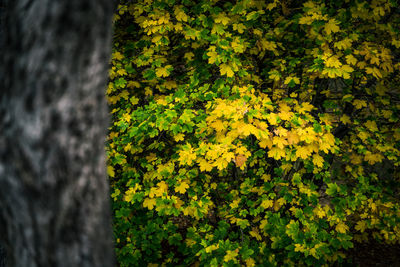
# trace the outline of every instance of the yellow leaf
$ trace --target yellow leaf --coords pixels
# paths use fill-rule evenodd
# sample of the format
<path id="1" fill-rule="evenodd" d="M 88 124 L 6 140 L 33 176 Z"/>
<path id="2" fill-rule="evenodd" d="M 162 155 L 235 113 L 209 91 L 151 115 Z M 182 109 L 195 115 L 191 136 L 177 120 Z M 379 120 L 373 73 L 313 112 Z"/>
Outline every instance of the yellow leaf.
<path id="1" fill-rule="evenodd" d="M 293 114 L 294 113 L 290 112 L 284 110 L 282 111 L 281 111 L 278 115 L 281 120 L 290 120 L 292 118 Z"/>
<path id="2" fill-rule="evenodd" d="M 366 67 L 366 73 L 368 74 L 372 74 L 375 78 L 379 79 L 383 77 L 379 69 L 375 67 L 371 68 L 372 67 Z"/>
<path id="3" fill-rule="evenodd" d="M 269 78 L 275 81 L 279 81 L 281 77 L 280 73 L 278 71 L 274 70 L 272 71 L 271 72 L 270 70 L 269 75 L 270 73 Z"/>
<path id="4" fill-rule="evenodd" d="M 188 61 L 192 60 L 195 55 L 191 52 L 188 52 L 184 54 L 184 58 L 188 60 Z"/>
<path id="5" fill-rule="evenodd" d="M 346 61 L 347 63 L 352 65 L 356 65 L 357 61 L 357 60 L 354 56 L 350 54 L 351 55 L 347 55 L 346 57 Z"/>
<path id="6" fill-rule="evenodd" d="M 374 8 L 373 11 L 374 15 L 377 16 L 384 16 L 385 14 L 385 8 L 382 6 L 378 6 Z"/>
<path id="7" fill-rule="evenodd" d="M 359 69 L 364 69 L 366 67 L 367 63 L 365 61 L 361 61 L 357 63 L 357 67 L 361 68 Z"/>
<path id="8" fill-rule="evenodd" d="M 176 197 L 175 201 L 177 202 L 174 203 L 174 207 L 178 209 L 181 208 L 184 203 L 182 200 Z"/>
<path id="9" fill-rule="evenodd" d="M 249 136 L 251 134 L 255 134 L 257 132 L 257 128 L 255 127 L 251 124 L 241 123 L 239 128 L 237 130 L 239 134 L 243 134 L 245 136 Z"/>
<path id="10" fill-rule="evenodd" d="M 187 244 L 190 248 L 191 247 L 195 244 L 196 244 L 196 241 L 192 239 L 187 239 L 185 240 L 186 246 Z"/>
<path id="11" fill-rule="evenodd" d="M 113 167 L 109 165 L 107 167 L 107 172 L 110 177 L 115 177 L 115 172 Z"/>
<path id="12" fill-rule="evenodd" d="M 340 119 L 340 120 L 343 124 L 347 124 L 351 123 L 350 117 L 344 114 Z"/>
<path id="13" fill-rule="evenodd" d="M 156 101 L 156 103 L 160 105 L 167 106 L 168 104 L 168 103 L 165 98 L 166 97 L 160 97 L 162 98 L 158 98 Z"/>
<path id="14" fill-rule="evenodd" d="M 157 77 L 165 77 L 169 76 L 169 73 L 166 67 L 159 67 L 161 68 L 157 68 L 156 73 Z"/>
<path id="15" fill-rule="evenodd" d="M 347 225 L 342 222 L 341 221 L 338 225 L 337 223 L 336 230 L 337 232 L 342 233 L 346 233 L 346 232 L 349 228 Z"/>
<path id="16" fill-rule="evenodd" d="M 363 131 L 363 132 L 360 131 L 357 135 L 359 138 L 360 136 L 360 139 L 364 141 L 367 140 L 368 137 L 370 137 L 369 133 Z"/>
<path id="17" fill-rule="evenodd" d="M 174 136 L 174 139 L 177 143 L 179 141 L 183 141 L 184 139 L 184 134 L 180 133 L 181 134 L 178 134 Z"/>
<path id="18" fill-rule="evenodd" d="M 379 130 L 375 121 L 368 120 L 364 125 L 371 131 L 374 132 Z"/>
<path id="19" fill-rule="evenodd" d="M 231 47 L 233 48 L 236 53 L 243 53 L 245 49 L 245 47 L 241 42 L 239 38 L 236 38 L 235 40 L 231 42 Z"/>
<path id="20" fill-rule="evenodd" d="M 165 81 L 164 84 L 167 89 L 170 89 L 177 88 L 177 86 L 176 82 L 172 80 L 167 80 L 169 81 Z"/>
<path id="21" fill-rule="evenodd" d="M 264 230 L 266 225 L 268 224 L 268 221 L 265 219 L 261 220 L 260 223 L 259 228 L 262 230 Z"/>
<path id="22" fill-rule="evenodd" d="M 220 23 L 224 25 L 225 27 L 230 21 L 231 20 L 227 17 L 226 17 L 224 13 L 219 13 L 217 17 L 215 19 L 215 23 Z"/>
<path id="23" fill-rule="evenodd" d="M 309 16 L 304 16 L 306 17 L 301 17 L 299 20 L 299 24 L 302 24 L 311 25 L 314 20 L 313 18 Z"/>
<path id="24" fill-rule="evenodd" d="M 229 204 L 232 209 L 233 209 L 237 208 L 241 200 L 242 199 L 235 199 L 237 200 L 233 200 L 231 204 Z"/>
<path id="25" fill-rule="evenodd" d="M 351 101 L 354 97 L 354 96 L 350 94 L 347 94 L 343 96 L 342 99 L 343 101 L 347 102 L 351 102 Z"/>
<path id="26" fill-rule="evenodd" d="M 287 135 L 287 140 L 289 145 L 293 145 L 299 143 L 300 140 L 298 135 L 296 133 L 292 132 L 288 132 Z"/>
<path id="27" fill-rule="evenodd" d="M 274 210 L 277 211 L 281 208 L 280 207 L 286 203 L 286 200 L 282 198 L 280 198 L 276 201 L 275 202 L 273 206 Z"/>
<path id="28" fill-rule="evenodd" d="M 249 258 L 245 260 L 246 266 L 247 267 L 252 267 L 256 266 L 255 264 L 255 260 L 251 258 Z"/>
<path id="29" fill-rule="evenodd" d="M 168 190 L 168 185 L 164 182 L 166 181 L 161 181 L 156 185 L 158 186 L 160 191 L 165 192 Z"/>
<path id="30" fill-rule="evenodd" d="M 131 115 L 127 113 L 124 113 L 122 116 L 125 121 L 129 123 L 131 119 Z"/>
<path id="31" fill-rule="evenodd" d="M 272 2 L 274 3 L 269 3 L 266 8 L 270 11 L 277 6 L 277 1 Z"/>
<path id="32" fill-rule="evenodd" d="M 363 100 L 361 100 L 357 99 L 353 101 L 353 105 L 357 108 L 355 109 L 361 109 L 363 107 L 367 107 L 367 102 Z"/>
<path id="33" fill-rule="evenodd" d="M 165 15 L 160 17 L 158 20 L 158 24 L 168 24 L 169 22 L 169 13 L 166 17 Z"/>
<path id="34" fill-rule="evenodd" d="M 283 156 L 284 158 L 286 154 L 284 149 L 281 149 L 277 147 L 274 147 L 268 151 L 268 157 L 274 158 L 274 159 L 278 160 L 282 158 Z"/>
<path id="35" fill-rule="evenodd" d="M 323 156 L 322 158 L 319 154 L 315 154 L 313 157 L 313 164 L 319 167 L 322 167 L 324 162 Z"/>
<path id="36" fill-rule="evenodd" d="M 261 39 L 260 42 L 260 44 L 263 50 L 276 51 L 277 46 L 275 42 L 269 41 L 265 39 Z"/>
<path id="37" fill-rule="evenodd" d="M 225 64 L 221 64 L 220 67 L 220 71 L 221 75 L 226 75 L 228 77 L 233 77 L 234 73 L 232 69 L 229 65 Z"/>
<path id="38" fill-rule="evenodd" d="M 282 149 L 289 143 L 287 141 L 286 138 L 275 136 L 273 138 L 273 144 Z"/>
<path id="39" fill-rule="evenodd" d="M 229 262 L 231 260 L 235 260 L 235 259 L 238 255 L 238 253 L 239 249 L 235 249 L 234 251 L 230 250 L 227 250 L 226 253 L 227 253 L 224 257 L 224 261 L 227 262 Z"/>
<path id="40" fill-rule="evenodd" d="M 263 240 L 262 239 L 261 235 L 259 234 L 258 229 L 254 227 L 249 233 L 250 235 L 254 237 L 259 241 Z"/>
<path id="41" fill-rule="evenodd" d="M 137 105 L 139 103 L 139 99 L 133 96 L 130 98 L 131 105 L 132 104 L 133 105 Z"/>
<path id="42" fill-rule="evenodd" d="M 293 80 L 295 84 L 299 84 L 300 82 L 299 78 L 295 77 L 287 77 L 284 82 L 284 84 L 288 84 Z"/>
<path id="43" fill-rule="evenodd" d="M 149 155 L 145 157 L 148 162 L 151 162 L 156 160 L 157 159 L 157 155 L 154 153 L 150 153 Z"/>
<path id="44" fill-rule="evenodd" d="M 246 27 L 245 25 L 240 23 L 241 24 L 233 24 L 233 29 L 236 31 L 238 31 L 238 33 L 242 34 L 246 28 Z"/>
<path id="45" fill-rule="evenodd" d="M 116 52 L 112 54 L 112 59 L 115 60 L 120 60 L 124 58 L 124 57 L 120 52 Z"/>
<path id="46" fill-rule="evenodd" d="M 186 182 L 182 182 L 179 186 L 175 188 L 175 192 L 180 192 L 178 193 L 184 194 L 189 186 Z"/>
<path id="47" fill-rule="evenodd" d="M 313 211 L 315 215 L 317 215 L 318 218 L 323 218 L 326 214 L 324 210 L 319 206 L 317 207 L 316 207 Z"/>
<path id="48" fill-rule="evenodd" d="M 327 74 L 329 78 L 334 78 L 343 76 L 343 72 L 342 74 L 338 69 L 334 68 L 324 68 L 322 72 L 323 75 Z M 347 79 L 348 79 L 348 77 L 344 77 Z"/>
<path id="49" fill-rule="evenodd" d="M 340 41 L 334 43 L 334 47 L 338 48 L 339 49 L 344 50 L 350 48 L 351 48 L 352 44 L 352 40 L 348 38 L 347 38 L 345 39 L 344 39 Z"/>
<path id="50" fill-rule="evenodd" d="M 375 65 L 379 66 L 380 62 L 378 57 L 372 56 L 370 59 L 370 63 L 372 64 L 376 64 Z"/>
<path id="51" fill-rule="evenodd" d="M 355 71 L 354 70 L 351 66 L 347 65 L 342 65 L 340 69 L 341 71 L 350 73 L 351 72 Z"/>
<path id="52" fill-rule="evenodd" d="M 382 162 L 382 161 L 384 158 L 381 154 L 377 153 L 376 154 L 374 153 L 369 152 L 371 151 L 367 151 L 364 157 L 364 160 L 368 161 L 368 163 L 372 165 L 376 163 L 377 162 Z"/>
<path id="53" fill-rule="evenodd" d="M 267 199 L 269 200 L 263 200 L 260 205 L 262 207 L 265 209 L 266 209 L 273 206 L 273 200 Z"/>
<path id="54" fill-rule="evenodd" d="M 213 251 L 214 250 L 218 249 L 219 245 L 218 244 L 215 244 L 211 245 L 205 248 L 206 253 L 209 253 Z"/>
<path id="55" fill-rule="evenodd" d="M 128 100 L 129 96 L 129 92 L 127 90 L 123 90 L 119 95 L 121 97 L 125 99 L 126 100 Z"/>
<path id="56" fill-rule="evenodd" d="M 216 59 L 218 55 L 219 54 L 215 51 L 209 51 L 207 54 L 208 57 L 209 55 L 208 63 L 210 64 L 214 64 L 216 61 Z"/>
<path id="57" fill-rule="evenodd" d="M 391 43 L 393 45 L 397 48 L 400 48 L 400 40 L 393 39 Z"/>
<path id="58" fill-rule="evenodd" d="M 263 139 L 262 139 L 259 144 L 260 147 L 262 148 L 266 148 L 268 146 L 270 148 L 272 147 L 272 143 L 271 139 L 267 138 Z"/>
<path id="59" fill-rule="evenodd" d="M 225 128 L 224 124 L 222 120 L 217 120 L 213 122 L 209 125 L 217 131 L 220 132 L 218 131 L 223 131 Z"/>
<path id="60" fill-rule="evenodd" d="M 213 167 L 212 164 L 210 164 L 207 160 L 203 159 L 199 160 L 199 163 L 200 171 L 211 171 Z"/>
<path id="61" fill-rule="evenodd" d="M 364 232 L 367 227 L 367 225 L 365 221 L 358 221 L 355 227 L 356 230 L 362 232 Z"/>
<path id="62" fill-rule="evenodd" d="M 124 147 L 124 151 L 126 152 L 130 150 L 131 150 L 131 143 L 129 143 Z"/>
<path id="63" fill-rule="evenodd" d="M 160 41 L 162 37 L 162 35 L 156 35 L 156 36 L 152 38 L 152 42 L 156 43 Z"/>
<path id="64" fill-rule="evenodd" d="M 303 147 L 298 147 L 296 151 L 296 157 L 299 158 L 299 157 L 303 159 L 307 159 L 311 154 L 312 153 L 309 149 L 308 147 L 302 146 Z"/>
<path id="65" fill-rule="evenodd" d="M 129 81 L 127 85 L 128 88 L 140 88 L 141 86 L 139 82 L 135 81 Z"/>
<path id="66" fill-rule="evenodd" d="M 127 75 L 127 73 L 125 69 L 118 69 L 117 72 L 117 74 L 122 75 L 120 76 Z"/>
<path id="67" fill-rule="evenodd" d="M 193 160 L 197 159 L 196 158 L 196 155 L 193 149 L 190 144 L 186 144 L 188 145 L 184 146 L 184 149 L 179 152 L 179 157 L 180 155 L 179 162 L 180 160 L 180 165 L 185 165 L 183 164 L 191 165 Z"/>
<path id="68" fill-rule="evenodd" d="M 313 109 L 314 109 L 314 106 L 311 104 L 307 102 L 304 102 L 302 103 L 300 108 L 298 108 L 298 112 L 301 114 L 305 114 Z"/>
<path id="69" fill-rule="evenodd" d="M 273 125 L 277 125 L 277 114 L 273 113 L 271 113 L 267 115 L 267 119 L 269 123 L 269 124 Z"/>
<path id="70" fill-rule="evenodd" d="M 245 156 L 246 155 L 240 154 L 236 156 L 235 159 L 235 163 L 237 167 L 242 167 L 245 163 L 247 159 L 247 157 Z"/>
<path id="71" fill-rule="evenodd" d="M 218 158 L 214 163 L 214 167 L 215 166 L 219 169 L 217 170 L 222 170 L 226 168 L 227 167 L 229 162 L 222 158 Z"/>
<path id="72" fill-rule="evenodd" d="M 156 199 L 152 198 L 151 199 L 149 198 L 145 198 L 144 202 L 143 203 L 143 207 L 145 207 L 146 209 L 146 207 L 150 210 L 152 210 L 156 204 Z"/>
<path id="73" fill-rule="evenodd" d="M 336 68 L 340 68 L 342 65 L 342 64 L 337 57 L 338 56 L 334 56 L 326 57 L 324 55 L 323 59 L 324 58 L 325 65 L 328 67 Z"/>
<path id="74" fill-rule="evenodd" d="M 155 196 L 159 197 L 163 196 L 164 193 L 167 192 L 168 188 L 168 185 L 163 181 L 162 181 L 157 184 L 157 187 L 153 187 L 151 188 L 149 193 L 149 197 L 152 198 Z"/>
<path id="75" fill-rule="evenodd" d="M 294 251 L 296 252 L 300 251 L 298 252 L 302 252 L 306 250 L 304 246 L 305 245 L 299 244 L 295 244 L 295 248 Z"/>
<path id="76" fill-rule="evenodd" d="M 338 25 L 337 27 L 338 22 L 334 19 L 330 19 L 325 25 L 324 28 L 325 32 L 329 35 L 333 32 L 334 33 L 339 31 L 340 29 Z"/>
<path id="77" fill-rule="evenodd" d="M 319 257 L 316 252 L 316 248 L 311 248 L 310 250 L 310 254 L 316 258 L 318 259 Z"/>
<path id="78" fill-rule="evenodd" d="M 186 22 L 188 21 L 188 17 L 182 9 L 176 9 L 174 13 L 175 13 L 175 16 L 178 21 L 182 21 Z"/>
<path id="79" fill-rule="evenodd" d="M 178 32 L 182 31 L 183 30 L 183 26 L 181 22 L 180 24 L 179 22 L 175 24 L 174 27 L 175 31 Z"/>

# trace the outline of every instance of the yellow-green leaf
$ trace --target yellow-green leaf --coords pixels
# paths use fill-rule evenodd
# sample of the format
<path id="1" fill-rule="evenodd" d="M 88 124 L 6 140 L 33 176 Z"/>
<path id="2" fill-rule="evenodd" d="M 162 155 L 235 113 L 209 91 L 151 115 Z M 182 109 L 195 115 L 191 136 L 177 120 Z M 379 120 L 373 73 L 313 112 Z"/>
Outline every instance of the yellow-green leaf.
<path id="1" fill-rule="evenodd" d="M 175 192 L 180 192 L 178 193 L 184 194 L 189 186 L 186 182 L 181 182 L 179 186 L 175 188 Z"/>

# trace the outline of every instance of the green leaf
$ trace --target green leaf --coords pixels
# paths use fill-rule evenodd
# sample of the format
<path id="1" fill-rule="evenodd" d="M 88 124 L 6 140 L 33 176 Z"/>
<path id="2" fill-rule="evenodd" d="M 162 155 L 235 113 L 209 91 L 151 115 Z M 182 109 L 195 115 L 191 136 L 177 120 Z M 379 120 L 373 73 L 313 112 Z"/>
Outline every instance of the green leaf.
<path id="1" fill-rule="evenodd" d="M 328 183 L 327 185 L 328 187 L 326 191 L 326 192 L 329 196 L 333 196 L 337 193 L 339 192 L 339 188 L 337 184 L 335 183 Z"/>
<path id="2" fill-rule="evenodd" d="M 114 81 L 114 85 L 118 88 L 125 88 L 125 87 L 127 83 L 127 82 L 124 78 L 120 77 L 122 78 L 119 78 Z"/>

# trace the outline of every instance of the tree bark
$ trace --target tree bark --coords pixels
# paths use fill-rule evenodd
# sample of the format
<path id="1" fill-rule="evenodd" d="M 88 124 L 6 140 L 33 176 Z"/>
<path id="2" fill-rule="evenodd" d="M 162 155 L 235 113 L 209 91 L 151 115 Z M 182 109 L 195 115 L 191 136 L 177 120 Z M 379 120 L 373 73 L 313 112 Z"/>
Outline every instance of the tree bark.
<path id="1" fill-rule="evenodd" d="M 0 267 L 5 267 L 6 265 L 6 253 L 4 249 L 0 243 Z"/>
<path id="2" fill-rule="evenodd" d="M 8 266 L 114 266 L 114 261 L 108 183 L 106 176 L 104 143 L 108 122 L 106 101 L 104 97 L 111 43 L 111 19 L 116 4 L 111 0 L 3 0 L 2 4 L 5 9 L 0 32 L 0 210 L 0 242 L 5 244 Z"/>

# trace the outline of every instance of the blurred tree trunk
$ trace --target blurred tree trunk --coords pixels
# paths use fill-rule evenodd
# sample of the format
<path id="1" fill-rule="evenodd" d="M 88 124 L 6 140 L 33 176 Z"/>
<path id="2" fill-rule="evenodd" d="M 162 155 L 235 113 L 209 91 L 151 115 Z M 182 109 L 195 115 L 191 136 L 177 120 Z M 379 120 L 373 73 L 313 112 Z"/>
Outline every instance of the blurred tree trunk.
<path id="1" fill-rule="evenodd" d="M 0 267 L 5 267 L 6 265 L 6 256 L 4 248 L 3 248 L 0 243 Z"/>
<path id="2" fill-rule="evenodd" d="M 109 57 L 111 53 L 111 19 L 116 4 L 111 0 L 2 0 L 1 14 L 0 57 L 0 243 L 4 243 L 7 254 L 7 266 L 113 266 L 114 258 L 108 185 L 106 176 L 104 142 L 108 123 L 105 90 Z"/>

